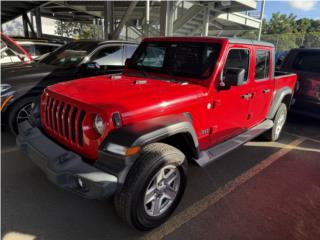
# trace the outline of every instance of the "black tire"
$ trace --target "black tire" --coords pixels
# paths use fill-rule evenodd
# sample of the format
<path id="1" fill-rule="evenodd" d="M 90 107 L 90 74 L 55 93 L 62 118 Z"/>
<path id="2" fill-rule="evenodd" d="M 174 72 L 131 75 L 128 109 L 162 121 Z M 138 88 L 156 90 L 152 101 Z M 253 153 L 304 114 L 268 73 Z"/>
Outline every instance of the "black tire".
<path id="1" fill-rule="evenodd" d="M 153 143 L 146 146 L 142 149 L 141 156 L 136 161 L 132 167 L 120 192 L 116 195 L 114 200 L 116 209 L 120 217 L 132 226 L 140 230 L 149 230 L 158 226 L 168 219 L 179 203 L 185 190 L 187 179 L 187 161 L 183 153 L 179 150 L 169 145 L 161 143 Z M 158 216 L 149 216 L 145 207 L 145 195 L 147 189 L 160 169 L 175 166 L 179 173 L 180 179 L 180 184 L 174 199 L 165 211 Z"/>
<path id="2" fill-rule="evenodd" d="M 269 130 L 263 134 L 263 138 L 268 141 L 277 141 L 279 138 L 283 129 L 283 127 L 286 121 L 287 115 L 287 108 L 285 104 L 283 103 L 281 103 L 279 107 L 273 120 L 274 124 L 274 126 Z M 283 121 L 279 121 L 281 116 L 285 117 Z M 280 128 L 280 132 L 278 128 L 279 127 L 281 123 L 282 126 Z"/>
<path id="3" fill-rule="evenodd" d="M 19 100 L 11 107 L 8 117 L 8 124 L 11 132 L 15 135 L 19 134 L 18 133 L 18 123 L 17 119 L 19 111 L 28 105 L 31 105 L 34 100 L 34 97 L 30 96 L 31 97 L 26 97 Z"/>

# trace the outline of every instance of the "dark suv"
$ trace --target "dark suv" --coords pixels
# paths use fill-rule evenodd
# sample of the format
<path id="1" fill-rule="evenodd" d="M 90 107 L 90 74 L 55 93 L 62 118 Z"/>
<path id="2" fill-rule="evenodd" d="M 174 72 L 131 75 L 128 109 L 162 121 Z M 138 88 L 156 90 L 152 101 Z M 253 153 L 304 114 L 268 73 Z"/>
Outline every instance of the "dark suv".
<path id="1" fill-rule="evenodd" d="M 298 113 L 302 113 L 309 116 L 320 118 L 320 48 L 300 48 L 298 49 L 292 49 L 284 60 L 281 66 L 281 71 L 284 71 L 296 73 L 298 76 L 298 80 L 295 89 L 295 93 L 294 97 L 293 106 L 291 110 Z"/>
<path id="2" fill-rule="evenodd" d="M 28 64 L 13 64 L 6 66 L 1 66 L 1 110 L 2 124 L 8 124 L 12 133 L 17 133 L 17 127 L 18 123 L 25 120 L 29 117 L 31 109 L 31 105 L 35 97 L 39 96 L 44 88 L 50 85 L 69 80 L 78 79 L 84 77 L 106 74 L 112 74 L 121 73 L 124 67 L 126 58 L 130 58 L 137 46 L 136 43 L 124 41 L 74 41 L 58 49 L 39 61 Z"/>

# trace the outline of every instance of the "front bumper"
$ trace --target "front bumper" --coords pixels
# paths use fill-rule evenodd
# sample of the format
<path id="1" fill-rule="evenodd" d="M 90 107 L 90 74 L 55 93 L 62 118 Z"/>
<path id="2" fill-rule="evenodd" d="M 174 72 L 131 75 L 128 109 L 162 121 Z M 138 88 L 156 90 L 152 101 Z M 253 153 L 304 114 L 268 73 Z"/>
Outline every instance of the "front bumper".
<path id="1" fill-rule="evenodd" d="M 84 197 L 94 199 L 104 199 L 114 194 L 117 188 L 118 180 L 116 176 L 102 171 L 89 164 L 84 162 L 80 156 L 73 152 L 66 150 L 48 138 L 36 127 L 32 127 L 27 120 L 19 125 L 19 134 L 16 140 L 20 150 L 28 156 L 47 176 L 50 181 L 63 188 L 81 195 Z"/>

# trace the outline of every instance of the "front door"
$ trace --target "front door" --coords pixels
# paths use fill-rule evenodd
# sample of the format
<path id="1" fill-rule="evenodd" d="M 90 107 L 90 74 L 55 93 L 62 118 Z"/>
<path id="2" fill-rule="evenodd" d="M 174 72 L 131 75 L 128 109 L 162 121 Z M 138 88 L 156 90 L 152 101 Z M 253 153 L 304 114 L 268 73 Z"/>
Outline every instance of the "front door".
<path id="1" fill-rule="evenodd" d="M 243 47 L 234 45 L 229 49 L 222 73 L 221 77 L 224 79 L 224 74 L 227 68 L 241 68 L 245 70 L 245 81 L 243 85 L 239 86 L 231 86 L 231 89 L 218 90 L 214 96 L 213 115 L 214 126 L 212 135 L 214 144 L 224 141 L 246 130 L 247 128 L 248 116 L 252 93 L 250 81 L 250 57 L 251 47 Z"/>

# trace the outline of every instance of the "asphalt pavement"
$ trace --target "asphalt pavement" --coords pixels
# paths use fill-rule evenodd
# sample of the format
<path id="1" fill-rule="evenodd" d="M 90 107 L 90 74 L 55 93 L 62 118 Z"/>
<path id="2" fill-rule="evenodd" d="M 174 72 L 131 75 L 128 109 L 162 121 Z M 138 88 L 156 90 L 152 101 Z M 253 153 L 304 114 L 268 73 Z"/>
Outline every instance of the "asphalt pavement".
<path id="1" fill-rule="evenodd" d="M 1 221 L 1 235 L 4 240 L 19 239 L 23 240 L 36 239 L 56 240 L 73 239 L 83 240 L 110 239 L 266 239 L 320 239 L 320 125 L 319 120 L 291 114 L 284 133 L 278 143 L 271 143 L 255 140 L 221 158 L 204 168 L 199 167 L 193 164 L 189 165 L 188 184 L 183 200 L 174 214 L 165 224 L 150 232 L 141 232 L 131 228 L 121 221 L 117 216 L 111 200 L 103 201 L 87 200 L 58 188 L 47 180 L 43 173 L 17 150 L 14 137 L 6 130 L 2 129 L 1 158 Z"/>

